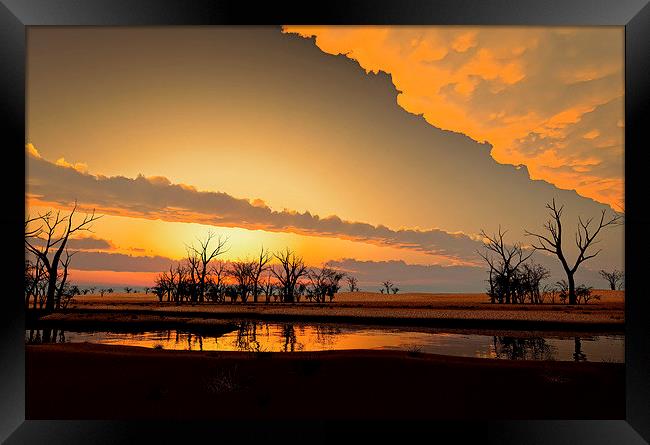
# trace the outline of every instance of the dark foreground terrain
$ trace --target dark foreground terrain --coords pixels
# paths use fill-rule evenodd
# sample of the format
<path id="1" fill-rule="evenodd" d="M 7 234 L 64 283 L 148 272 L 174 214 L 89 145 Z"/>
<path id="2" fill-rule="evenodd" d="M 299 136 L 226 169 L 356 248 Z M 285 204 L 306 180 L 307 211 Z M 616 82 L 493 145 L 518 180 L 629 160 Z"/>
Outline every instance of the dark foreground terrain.
<path id="1" fill-rule="evenodd" d="M 123 346 L 84 344 L 26 345 L 26 419 L 246 419 L 263 418 L 283 420 L 352 418 L 363 419 L 485 418 L 490 419 L 546 418 L 553 419 L 621 419 L 625 418 L 624 364 L 593 363 L 513 361 L 433 355 L 414 352 L 373 350 L 273 353 L 169 351 Z"/>

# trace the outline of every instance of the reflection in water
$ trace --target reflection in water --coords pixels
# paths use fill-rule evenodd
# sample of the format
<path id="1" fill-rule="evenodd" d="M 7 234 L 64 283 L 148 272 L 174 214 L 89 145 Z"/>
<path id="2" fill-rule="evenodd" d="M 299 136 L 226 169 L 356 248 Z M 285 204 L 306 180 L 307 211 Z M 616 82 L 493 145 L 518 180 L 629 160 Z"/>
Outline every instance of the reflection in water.
<path id="1" fill-rule="evenodd" d="M 256 352 L 275 351 L 289 352 L 300 351 L 363 349 L 392 349 L 449 355 L 519 360 L 603 361 L 624 362 L 624 335 L 615 335 L 568 337 L 524 337 L 489 335 L 445 333 L 424 329 L 305 323 L 271 323 L 247 320 L 238 322 L 237 328 L 224 334 L 211 334 L 201 331 L 167 329 L 136 332 L 120 332 L 98 331 L 81 332 L 52 329 L 26 330 L 25 341 L 29 344 L 47 343 L 84 342 L 138 346 L 177 350 L 195 350 L 250 351 Z"/>
<path id="2" fill-rule="evenodd" d="M 554 355 L 554 348 L 548 344 L 544 338 L 538 337 L 525 338 L 498 336 L 493 336 L 494 350 L 497 358 L 504 358 L 512 360 L 553 360 Z"/>

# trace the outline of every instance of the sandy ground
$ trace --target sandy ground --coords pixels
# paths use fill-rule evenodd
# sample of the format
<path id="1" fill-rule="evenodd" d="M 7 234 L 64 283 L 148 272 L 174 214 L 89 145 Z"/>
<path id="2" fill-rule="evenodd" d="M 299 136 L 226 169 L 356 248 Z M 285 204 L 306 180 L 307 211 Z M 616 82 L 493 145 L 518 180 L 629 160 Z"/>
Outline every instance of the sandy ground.
<path id="1" fill-rule="evenodd" d="M 303 302 L 296 304 L 269 303 L 183 304 L 159 303 L 154 296 L 142 294 L 113 294 L 102 297 L 95 295 L 77 297 L 75 302 L 63 313 L 46 317 L 45 319 L 83 323 L 84 318 L 93 313 L 121 312 L 126 318 L 139 314 L 156 315 L 162 317 L 221 318 L 253 318 L 272 321 L 306 321 L 387 324 L 505 329 L 540 329 L 583 330 L 588 328 L 598 331 L 609 330 L 622 331 L 624 327 L 624 291 L 597 290 L 602 296 L 601 301 L 572 307 L 558 304 L 524 305 L 490 304 L 485 294 L 425 294 L 421 293 L 390 295 L 375 293 L 338 293 L 333 303 L 317 304 L 310 302 Z"/>
<path id="2" fill-rule="evenodd" d="M 495 329 L 502 330 L 514 329 L 604 332 L 624 332 L 623 315 L 616 312 L 606 311 L 594 312 L 584 311 L 508 311 L 462 310 L 409 309 L 312 307 L 207 307 L 181 307 L 142 308 L 138 310 L 119 308 L 73 310 L 41 317 L 38 323 L 28 326 L 37 326 L 46 323 L 65 328 L 97 328 L 121 325 L 130 325 L 140 328 L 162 328 L 176 326 L 176 317 L 185 326 L 199 326 L 211 323 L 210 318 L 229 319 L 254 319 L 270 321 L 291 322 L 352 323 L 384 325 L 407 326 L 424 326 L 454 328 Z M 144 323 L 140 323 L 139 316 L 144 316 Z M 160 320 L 159 324 L 151 320 Z"/>
<path id="3" fill-rule="evenodd" d="M 422 419 L 445 418 L 505 419 L 528 418 L 577 419 L 623 419 L 625 414 L 624 364 L 596 363 L 505 361 L 443 356 L 400 351 L 335 351 L 299 353 L 189 352 L 88 344 L 26 345 L 26 418 L 31 419 L 270 419 L 295 421 L 305 419 Z M 54 382 L 49 376 L 56 369 Z"/>

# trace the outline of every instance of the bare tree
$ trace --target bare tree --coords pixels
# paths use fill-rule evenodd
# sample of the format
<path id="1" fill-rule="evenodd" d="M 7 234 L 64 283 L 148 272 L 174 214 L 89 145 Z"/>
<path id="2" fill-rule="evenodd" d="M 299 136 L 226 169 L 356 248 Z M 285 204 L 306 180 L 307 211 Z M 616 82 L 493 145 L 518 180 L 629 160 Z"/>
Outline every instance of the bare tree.
<path id="1" fill-rule="evenodd" d="M 486 252 L 477 252 L 488 264 L 490 268 L 490 292 L 496 292 L 500 302 L 511 303 L 512 301 L 513 289 L 512 282 L 520 265 L 528 259 L 532 255 L 533 251 L 527 254 L 524 251 L 520 243 L 516 243 L 510 246 L 506 245 L 504 238 L 507 231 L 503 231 L 499 225 L 498 233 L 490 236 L 483 230 L 480 232 L 484 239 L 484 245 Z M 498 264 L 492 256 L 493 254 L 497 255 Z M 494 302 L 494 295 L 491 296 Z"/>
<path id="2" fill-rule="evenodd" d="M 348 287 L 350 292 L 359 292 L 358 283 L 358 281 L 356 277 L 349 275 L 346 278 L 347 284 L 348 282 Z"/>
<path id="3" fill-rule="evenodd" d="M 247 261 L 240 261 L 232 262 L 229 274 L 235 280 L 242 302 L 246 303 L 249 295 L 253 287 L 252 279 L 256 264 L 255 262 Z"/>
<path id="4" fill-rule="evenodd" d="M 257 260 L 254 264 L 251 274 L 252 292 L 253 300 L 256 304 L 258 301 L 258 297 L 262 290 L 263 286 L 261 279 L 262 273 L 268 269 L 267 265 L 272 258 L 272 254 L 262 246 L 259 256 Z"/>
<path id="5" fill-rule="evenodd" d="M 554 198 L 551 203 L 547 203 L 546 207 L 549 211 L 550 219 L 543 225 L 548 233 L 544 235 L 526 231 L 526 235 L 537 237 L 537 244 L 532 245 L 534 249 L 548 252 L 557 256 L 567 276 L 569 305 L 577 304 L 574 275 L 580 265 L 585 261 L 598 255 L 602 249 L 597 250 L 593 253 L 588 252 L 593 245 L 598 242 L 596 239 L 602 229 L 619 223 L 622 217 L 621 215 L 615 215 L 606 219 L 606 210 L 602 210 L 597 226 L 591 227 L 594 217 L 584 221 L 579 216 L 578 221 L 579 225 L 575 235 L 575 243 L 578 249 L 578 255 L 572 267 L 565 257 L 562 246 L 562 227 L 561 218 L 564 206 L 557 207 Z"/>
<path id="6" fill-rule="evenodd" d="M 204 240 L 198 239 L 199 247 L 188 246 L 188 259 L 191 257 L 195 259 L 196 263 L 194 266 L 194 270 L 197 287 L 197 294 L 198 301 L 203 302 L 206 288 L 206 278 L 208 274 L 209 265 L 212 260 L 223 253 L 227 252 L 226 245 L 228 238 L 216 237 L 212 232 L 208 232 Z M 214 239 L 215 245 L 211 247 L 210 244 Z"/>
<path id="7" fill-rule="evenodd" d="M 382 294 L 385 288 L 385 292 L 388 296 L 391 292 L 391 290 L 393 286 L 393 283 L 389 280 L 386 281 L 382 283 L 382 285 L 384 288 L 384 289 L 382 289 Z"/>
<path id="8" fill-rule="evenodd" d="M 226 285 L 225 281 L 225 277 L 228 273 L 226 264 L 224 261 L 218 260 L 213 263 L 209 272 L 208 298 L 214 302 L 223 302 L 225 298 L 225 289 Z"/>
<path id="9" fill-rule="evenodd" d="M 26 308 L 29 308 L 30 300 L 33 301 L 33 309 L 37 309 L 39 302 L 42 307 L 47 289 L 47 284 L 48 280 L 47 276 L 47 272 L 43 263 L 37 257 L 33 263 L 30 259 L 25 259 L 25 304 Z"/>
<path id="10" fill-rule="evenodd" d="M 55 300 L 55 309 L 59 309 L 61 306 L 62 297 L 67 289 L 68 268 L 72 257 L 76 252 L 69 253 L 66 247 L 65 251 L 66 257 L 61 263 L 64 268 L 59 276 L 59 283 L 56 289 Z"/>
<path id="11" fill-rule="evenodd" d="M 311 293 L 317 302 L 325 302 L 325 297 L 328 296 L 332 300 L 340 288 L 339 281 L 345 276 L 342 272 L 326 267 L 319 269 L 313 269 L 308 272 L 308 277 L 312 286 Z"/>
<path id="12" fill-rule="evenodd" d="M 600 270 L 599 273 L 609 284 L 611 290 L 621 289 L 623 284 L 624 273 L 619 270 L 613 270 L 612 272 L 608 272 L 604 270 Z"/>
<path id="13" fill-rule="evenodd" d="M 264 282 L 264 286 L 265 302 L 269 303 L 271 299 L 275 295 L 276 287 L 272 280 L 273 274 L 269 271 Z"/>
<path id="14" fill-rule="evenodd" d="M 69 237 L 80 231 L 89 231 L 93 222 L 102 216 L 96 216 L 94 211 L 90 214 L 86 214 L 82 221 L 75 224 L 73 220 L 77 207 L 76 200 L 72 211 L 67 215 L 63 215 L 58 210 L 55 215 L 50 212 L 38 216 L 34 218 L 27 218 L 25 222 L 25 243 L 26 249 L 37 257 L 43 264 L 47 273 L 48 280 L 45 307 L 49 312 L 55 309 L 57 297 L 57 280 L 59 276 L 58 271 L 62 256 L 65 251 Z M 37 247 L 34 239 L 39 239 L 45 243 L 42 247 Z M 39 224 L 37 228 L 29 228 L 31 223 Z"/>
<path id="15" fill-rule="evenodd" d="M 281 287 L 282 296 L 283 302 L 293 302 L 294 300 L 296 285 L 299 279 L 307 273 L 306 267 L 302 258 L 298 256 L 288 248 L 284 249 L 286 250 L 275 253 L 274 256 L 280 263 L 277 267 L 272 268 L 271 271 L 279 282 Z"/>
<path id="16" fill-rule="evenodd" d="M 170 266 L 170 276 L 171 280 L 170 285 L 171 285 L 173 301 L 177 304 L 179 304 L 190 295 L 188 295 L 188 290 L 189 268 L 185 267 L 179 262 L 173 270 Z"/>

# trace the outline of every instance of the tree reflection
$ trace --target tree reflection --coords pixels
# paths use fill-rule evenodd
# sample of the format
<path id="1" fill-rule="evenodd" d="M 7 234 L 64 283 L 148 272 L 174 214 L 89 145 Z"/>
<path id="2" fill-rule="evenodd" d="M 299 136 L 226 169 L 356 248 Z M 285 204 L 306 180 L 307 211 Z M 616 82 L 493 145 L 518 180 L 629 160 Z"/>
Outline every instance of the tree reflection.
<path id="1" fill-rule="evenodd" d="M 261 348 L 261 344 L 258 340 L 258 332 L 259 323 L 256 321 L 242 321 L 239 325 L 235 339 L 235 346 L 238 350 L 260 352 Z M 267 336 L 268 334 L 268 326 L 267 328 Z"/>
<path id="2" fill-rule="evenodd" d="M 506 358 L 512 360 L 553 360 L 553 348 L 547 344 L 545 338 L 535 337 L 528 338 L 499 336 L 494 336 L 493 341 L 495 353 L 497 358 Z"/>
<path id="3" fill-rule="evenodd" d="M 30 329 L 25 338 L 26 344 L 58 343 L 66 343 L 65 331 L 61 329 L 55 329 L 47 328 L 45 329 Z"/>
<path id="4" fill-rule="evenodd" d="M 586 361 L 588 359 L 587 358 L 586 354 L 582 352 L 581 347 L 581 341 L 580 337 L 575 337 L 574 340 L 574 352 L 573 357 L 576 362 L 582 361 Z"/>
<path id="5" fill-rule="evenodd" d="M 294 325 L 290 324 L 285 324 L 282 328 L 282 336 L 284 340 L 284 345 L 283 352 L 287 352 L 289 351 L 294 352 L 297 341 L 295 332 Z"/>
<path id="6" fill-rule="evenodd" d="M 316 337 L 316 342 L 324 348 L 334 345 L 335 341 L 335 337 L 343 331 L 338 327 L 326 325 L 315 325 L 314 329 Z"/>

